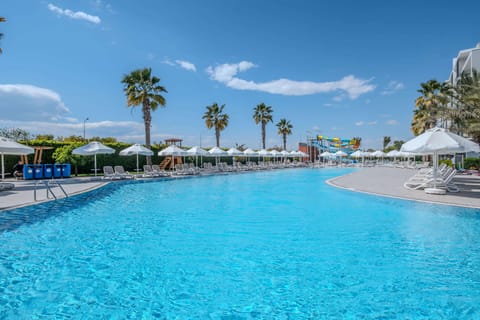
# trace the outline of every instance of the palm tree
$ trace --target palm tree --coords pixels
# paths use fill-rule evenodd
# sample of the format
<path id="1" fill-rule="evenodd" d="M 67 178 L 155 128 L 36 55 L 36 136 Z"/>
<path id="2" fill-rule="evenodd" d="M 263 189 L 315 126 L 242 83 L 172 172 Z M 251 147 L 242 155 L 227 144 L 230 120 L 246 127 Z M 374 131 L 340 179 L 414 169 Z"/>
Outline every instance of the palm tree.
<path id="1" fill-rule="evenodd" d="M 266 127 L 267 123 L 269 122 L 273 122 L 273 119 L 272 114 L 273 110 L 271 106 L 268 106 L 263 103 L 261 103 L 254 108 L 254 113 L 253 117 L 255 121 L 256 124 L 261 123 L 261 127 L 262 131 L 261 130 L 262 138 L 262 148 L 265 149 Z"/>
<path id="2" fill-rule="evenodd" d="M 124 76 L 121 82 L 124 84 L 124 89 L 127 99 L 127 107 L 134 107 L 142 105 L 142 109 L 145 128 L 145 143 L 147 148 L 150 148 L 150 133 L 152 117 L 151 116 L 151 111 L 155 111 L 159 106 L 164 107 L 166 103 L 165 98 L 160 94 L 167 91 L 165 87 L 159 85 L 160 78 L 151 75 L 151 68 L 145 68 L 143 69 L 138 69 L 133 71 L 129 74 Z M 147 164 L 151 166 L 151 157 L 147 155 Z"/>
<path id="3" fill-rule="evenodd" d="M 391 137 L 389 136 L 384 136 L 383 139 L 383 150 L 385 150 L 388 145 L 391 141 Z"/>
<path id="4" fill-rule="evenodd" d="M 283 136 L 283 150 L 286 150 L 287 135 L 291 135 L 293 126 L 292 125 L 289 121 L 284 118 L 282 119 L 280 119 L 280 120 L 276 125 L 278 129 L 278 134 Z"/>
<path id="5" fill-rule="evenodd" d="M 4 17 L 0 17 L 0 22 L 6 22 L 6 19 Z M 0 41 L 3 37 L 3 33 L 0 33 Z M 0 54 L 2 53 L 2 49 L 0 46 Z"/>
<path id="6" fill-rule="evenodd" d="M 450 129 L 460 134 L 466 133 L 471 136 L 478 136 L 478 129 L 480 122 L 480 73 L 475 71 L 468 75 L 462 75 L 453 90 L 454 103 L 452 103 L 452 107 L 449 108 L 450 114 L 450 120 L 451 124 Z"/>
<path id="7" fill-rule="evenodd" d="M 448 102 L 448 95 L 449 87 L 445 83 L 441 83 L 436 80 L 430 80 L 425 83 L 421 83 L 421 89 L 417 91 L 422 94 L 422 95 L 415 100 L 415 108 L 411 126 L 412 132 L 416 135 L 423 133 L 426 130 L 434 127 L 437 123 L 438 117 L 443 114 Z"/>
<path id="8" fill-rule="evenodd" d="M 215 128 L 216 146 L 219 147 L 220 145 L 220 132 L 224 130 L 228 126 L 229 118 L 229 114 L 222 113 L 225 106 L 225 104 L 219 107 L 216 102 L 210 106 L 206 106 L 207 110 L 204 114 L 202 118 L 205 119 L 205 122 L 208 129 Z"/>

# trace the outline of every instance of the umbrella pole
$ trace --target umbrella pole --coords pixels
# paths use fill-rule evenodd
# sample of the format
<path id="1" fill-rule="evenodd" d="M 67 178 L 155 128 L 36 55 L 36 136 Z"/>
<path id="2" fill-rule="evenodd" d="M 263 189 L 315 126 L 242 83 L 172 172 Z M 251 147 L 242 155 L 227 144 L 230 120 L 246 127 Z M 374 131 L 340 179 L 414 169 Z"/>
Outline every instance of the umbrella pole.
<path id="1" fill-rule="evenodd" d="M 2 152 L 1 157 L 2 173 L 2 180 L 6 179 L 5 178 L 5 174 L 4 163 L 4 155 Z"/>
<path id="2" fill-rule="evenodd" d="M 433 162 L 433 173 L 434 183 L 433 188 L 436 189 L 437 170 L 438 162 L 438 156 L 436 152 L 434 152 L 433 157 L 434 157 Z"/>
<path id="3" fill-rule="evenodd" d="M 136 157 L 137 170 L 137 174 L 139 171 L 139 156 L 137 152 Z"/>
<path id="4" fill-rule="evenodd" d="M 96 178 L 97 175 L 97 167 L 96 154 L 94 154 L 94 174 Z"/>

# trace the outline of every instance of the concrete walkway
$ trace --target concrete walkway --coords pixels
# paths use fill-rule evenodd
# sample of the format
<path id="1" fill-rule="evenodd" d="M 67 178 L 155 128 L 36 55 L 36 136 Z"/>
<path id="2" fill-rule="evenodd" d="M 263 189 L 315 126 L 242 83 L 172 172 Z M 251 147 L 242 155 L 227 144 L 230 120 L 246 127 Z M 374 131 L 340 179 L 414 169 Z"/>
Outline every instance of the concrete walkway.
<path id="1" fill-rule="evenodd" d="M 480 176 L 466 175 L 456 175 L 453 181 L 461 190 L 457 193 L 448 193 L 445 195 L 437 195 L 427 194 L 422 190 L 410 190 L 403 187 L 404 182 L 415 174 L 415 170 L 409 169 L 386 167 L 374 167 L 370 168 L 363 168 L 360 170 L 344 176 L 333 178 L 326 182 L 332 185 L 353 191 L 364 192 L 379 195 L 404 199 L 413 200 L 466 207 L 480 208 Z"/>
<path id="2" fill-rule="evenodd" d="M 39 180 L 37 186 L 37 202 L 34 198 L 35 183 L 38 181 L 30 180 L 21 180 L 7 179 L 1 182 L 11 183 L 15 184 L 15 189 L 0 192 L 0 210 L 30 205 L 47 201 L 52 200 L 52 196 L 50 194 L 50 200 L 47 196 L 47 191 L 45 185 L 41 182 L 46 180 Z M 81 193 L 101 187 L 109 182 L 89 177 L 84 178 L 79 178 L 59 179 L 58 181 L 69 196 Z M 52 186 L 52 190 L 57 197 L 61 198 L 65 197 L 60 188 L 56 186 Z"/>

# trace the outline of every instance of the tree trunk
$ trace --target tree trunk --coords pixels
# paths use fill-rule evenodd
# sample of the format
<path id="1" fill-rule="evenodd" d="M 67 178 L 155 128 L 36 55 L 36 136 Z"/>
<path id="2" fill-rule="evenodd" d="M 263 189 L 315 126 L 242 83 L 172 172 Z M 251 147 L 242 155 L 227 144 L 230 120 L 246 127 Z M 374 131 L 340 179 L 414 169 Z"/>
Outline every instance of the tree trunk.
<path id="1" fill-rule="evenodd" d="M 220 131 L 216 126 L 215 130 L 216 142 L 216 146 L 219 147 L 220 147 Z"/>
<path id="2" fill-rule="evenodd" d="M 287 136 L 284 132 L 283 137 L 283 150 L 286 150 L 286 146 Z"/>
<path id="3" fill-rule="evenodd" d="M 262 123 L 262 148 L 265 149 L 265 139 L 266 135 L 265 131 L 266 125 L 263 121 Z"/>
<path id="4" fill-rule="evenodd" d="M 144 100 L 142 108 L 144 121 L 145 129 L 145 143 L 147 148 L 150 149 L 151 145 L 150 139 L 151 119 L 151 111 L 150 104 L 148 100 Z M 152 164 L 151 156 L 146 156 L 146 160 L 148 166 Z"/>

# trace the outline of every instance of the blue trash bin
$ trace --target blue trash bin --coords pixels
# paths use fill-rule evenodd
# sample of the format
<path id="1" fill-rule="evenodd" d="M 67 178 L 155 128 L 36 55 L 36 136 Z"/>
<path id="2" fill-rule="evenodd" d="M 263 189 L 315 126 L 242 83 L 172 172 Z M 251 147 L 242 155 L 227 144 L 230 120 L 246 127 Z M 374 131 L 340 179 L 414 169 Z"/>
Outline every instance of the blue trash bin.
<path id="1" fill-rule="evenodd" d="M 52 178 L 53 174 L 53 165 L 51 164 L 44 164 L 43 167 L 43 172 L 44 178 Z"/>
<path id="2" fill-rule="evenodd" d="M 63 165 L 61 164 L 54 164 L 53 167 L 53 177 L 58 178 L 62 177 L 62 171 Z"/>
<path id="3" fill-rule="evenodd" d="M 23 177 L 26 181 L 27 180 L 33 179 L 34 171 L 33 165 L 27 164 L 26 163 L 23 167 Z"/>
<path id="4" fill-rule="evenodd" d="M 70 177 L 71 173 L 71 164 L 63 164 L 62 177 Z"/>
<path id="5" fill-rule="evenodd" d="M 34 179 L 42 179 L 43 177 L 43 165 L 41 164 L 37 164 L 33 165 L 33 175 Z"/>

